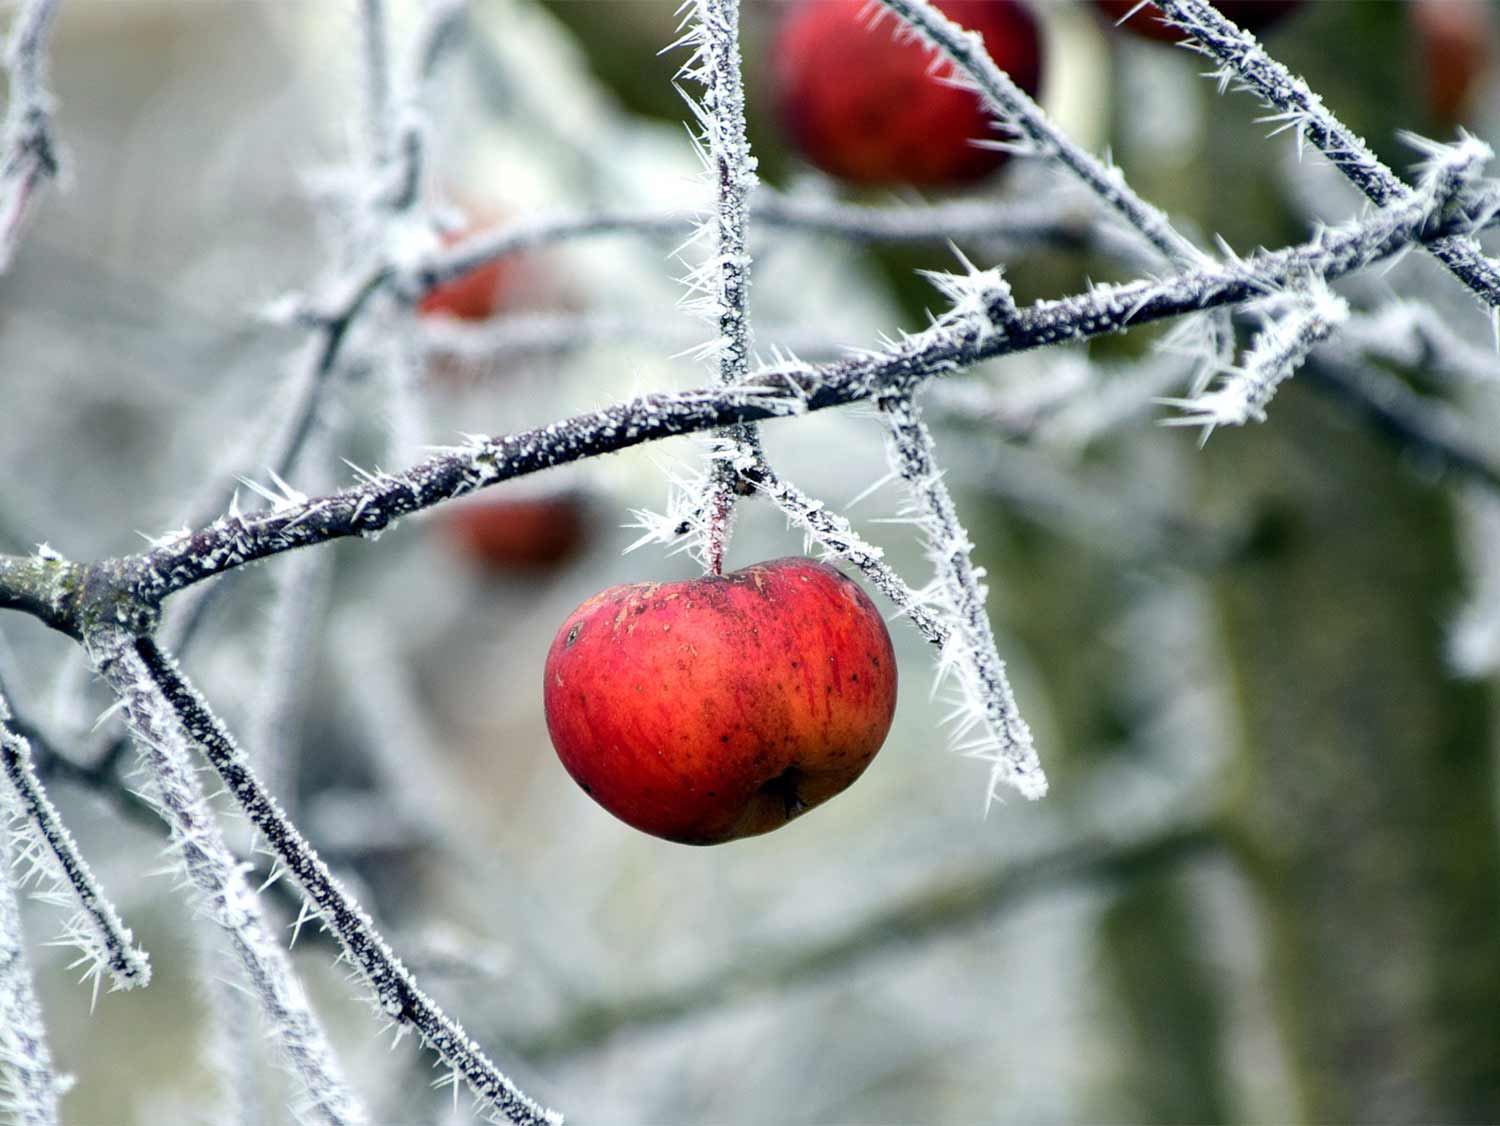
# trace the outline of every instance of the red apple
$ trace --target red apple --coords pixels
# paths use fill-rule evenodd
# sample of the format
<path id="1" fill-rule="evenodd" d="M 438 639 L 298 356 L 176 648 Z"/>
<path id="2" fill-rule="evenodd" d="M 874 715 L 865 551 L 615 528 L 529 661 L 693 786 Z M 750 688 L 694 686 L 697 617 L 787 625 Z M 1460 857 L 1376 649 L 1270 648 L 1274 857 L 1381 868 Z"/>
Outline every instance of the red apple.
<path id="1" fill-rule="evenodd" d="M 476 497 L 448 506 L 444 512 L 444 527 L 457 550 L 485 571 L 496 572 L 552 569 L 575 554 L 586 537 L 586 505 L 582 498 L 572 493 L 541 497 Z"/>
<path id="2" fill-rule="evenodd" d="M 1162 21 L 1162 12 L 1152 4 L 1141 5 L 1139 0 L 1095 0 L 1096 5 L 1114 21 L 1118 21 L 1139 7 L 1139 12 L 1118 25 L 1144 38 L 1173 43 L 1181 42 L 1186 36 L 1178 29 Z M 1213 5 L 1229 20 L 1254 34 L 1258 34 L 1272 26 L 1301 5 L 1302 0 L 1214 0 Z"/>
<path id="3" fill-rule="evenodd" d="M 1425 71 L 1425 82 L 1429 104 L 1437 121 L 1450 126 L 1463 120 L 1471 97 L 1490 62 L 1490 48 L 1493 38 L 1491 6 L 1475 0 L 1417 0 L 1409 9 Z"/>
<path id="4" fill-rule="evenodd" d="M 549 732 L 562 763 L 577 783 L 610 813 L 643 832 L 681 843 L 711 844 L 768 832 L 844 790 L 864 771 L 886 738 L 896 703 L 897 671 L 889 635 L 879 613 L 857 584 L 830 566 L 802 558 L 786 558 L 688 581 L 617 586 L 588 599 L 563 622 L 546 659 L 544 701 Z"/>
<path id="5" fill-rule="evenodd" d="M 933 50 L 919 43 L 894 39 L 896 20 L 887 14 L 872 30 L 869 0 L 800 0 L 784 17 L 774 42 L 773 92 L 779 115 L 794 144 L 814 164 L 830 174 L 855 183 L 932 187 L 967 183 L 986 176 L 1005 162 L 1007 154 L 975 145 L 975 140 L 1003 138 L 976 94 L 943 84 L 953 73 L 949 63 L 933 69 Z M 936 0 L 935 7 L 967 29 L 980 32 L 991 56 L 1022 89 L 1035 96 L 1040 86 L 1042 50 L 1037 24 L 1026 6 L 1013 0 Z"/>

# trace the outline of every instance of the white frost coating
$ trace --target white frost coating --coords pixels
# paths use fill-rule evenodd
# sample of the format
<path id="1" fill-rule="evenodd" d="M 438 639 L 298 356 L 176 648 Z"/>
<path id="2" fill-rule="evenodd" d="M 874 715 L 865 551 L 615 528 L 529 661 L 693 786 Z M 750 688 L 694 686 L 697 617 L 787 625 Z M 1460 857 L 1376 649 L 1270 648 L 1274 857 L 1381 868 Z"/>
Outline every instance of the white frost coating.
<path id="1" fill-rule="evenodd" d="M 1293 308 L 1264 327 L 1239 367 L 1225 368 L 1220 386 L 1189 399 L 1161 399 L 1162 404 L 1182 409 L 1183 415 L 1163 420 L 1165 426 L 1202 426 L 1201 441 L 1205 441 L 1216 427 L 1266 421 L 1266 409 L 1281 384 L 1292 376 L 1315 346 L 1328 338 L 1348 316 L 1348 304 L 1322 286 L 1316 286 L 1301 294 L 1292 295 Z"/>
<path id="2" fill-rule="evenodd" d="M 975 567 L 970 557 L 972 546 L 939 471 L 930 434 L 910 396 L 896 396 L 880 401 L 889 426 L 888 453 L 893 467 L 909 485 L 911 498 L 907 513 L 921 531 L 935 570 L 932 601 L 949 625 L 949 635 L 941 650 L 937 685 L 953 681 L 958 691 L 950 718 L 959 752 L 992 763 L 986 804 L 995 799 L 1002 783 L 1035 801 L 1047 793 L 1047 782 L 1034 749 L 1030 730 L 1019 712 L 988 620 L 983 570 Z"/>
<path id="3" fill-rule="evenodd" d="M 716 191 L 716 208 L 692 239 L 713 246 L 712 255 L 688 273 L 685 307 L 714 323 L 718 336 L 700 351 L 717 360 L 718 382 L 727 387 L 743 383 L 750 373 L 751 334 L 748 303 L 751 261 L 747 243 L 750 195 L 756 185 L 755 162 L 747 142 L 739 41 L 739 0 L 686 0 L 682 7 L 684 32 L 673 47 L 690 46 L 693 52 L 678 74 L 703 86 L 701 102 L 686 98 L 700 129 L 695 141 Z M 700 548 L 708 571 L 720 574 L 732 526 L 738 476 L 736 463 L 755 457 L 760 445 L 754 424 L 743 424 L 724 429 L 718 434 L 719 450 L 712 454 L 702 508 L 705 514 Z"/>
<path id="4" fill-rule="evenodd" d="M 81 954 L 73 966 L 85 966 L 83 980 L 92 980 L 95 998 L 104 973 L 109 973 L 113 989 L 128 989 L 148 984 L 152 975 L 148 955 L 135 944 L 134 937 L 102 890 L 35 773 L 29 741 L 13 733 L 3 722 L 9 711 L 0 696 L 0 761 L 6 780 L 0 784 L 0 809 L 10 823 L 12 864 L 19 870 L 18 887 L 34 881 L 41 886 L 37 897 L 71 911 L 59 943 L 79 948 Z"/>
<path id="5" fill-rule="evenodd" d="M 1169 425 L 1202 426 L 1204 441 L 1216 426 L 1264 421 L 1266 408 L 1280 384 L 1293 374 L 1310 352 L 1349 317 L 1348 304 L 1330 292 L 1321 277 L 1332 272 L 1325 263 L 1312 262 L 1313 271 L 1305 285 L 1282 296 L 1295 303 L 1293 309 L 1265 328 L 1241 365 L 1226 369 L 1220 386 L 1189 399 L 1160 400 L 1185 412 L 1181 417 L 1164 420 Z M 1475 181 L 1482 166 L 1494 156 L 1490 147 L 1467 135 L 1453 146 L 1416 140 L 1427 158 L 1422 164 L 1419 188 L 1402 194 L 1395 202 L 1375 213 L 1365 224 L 1349 224 L 1333 235 L 1368 229 L 1373 237 L 1383 229 L 1442 219 Z"/>
<path id="6" fill-rule="evenodd" d="M 270 1035 L 306 1088 L 309 1116 L 333 1126 L 357 1126 L 367 1119 L 346 1083 L 320 1025 L 282 949 L 273 938 L 243 869 L 227 846 L 194 774 L 184 727 L 156 685 L 129 635 L 116 631 L 102 631 L 89 638 L 90 655 L 101 675 L 125 705 L 128 727 L 148 772 L 148 795 L 168 825 L 179 858 L 207 916 L 223 930 L 258 1001 Z"/>
<path id="7" fill-rule="evenodd" d="M 21 929 L 20 909 L 10 875 L 12 867 L 4 839 L 0 839 L 0 1117 L 19 1126 L 57 1126 L 60 1084 L 53 1071 L 39 1004 L 34 992 Z"/>
<path id="8" fill-rule="evenodd" d="M 934 645 L 945 646 L 951 634 L 948 625 L 933 609 L 924 594 L 913 590 L 894 569 L 883 561 L 881 549 L 865 541 L 855 532 L 847 519 L 829 510 L 824 503 L 807 495 L 791 483 L 777 476 L 766 462 L 762 461 L 755 473 L 757 488 L 782 510 L 789 522 L 801 526 L 809 538 L 823 549 L 825 561 L 845 560 L 854 566 L 897 607 L 898 615 L 909 619 L 921 635 Z"/>
<path id="9" fill-rule="evenodd" d="M 1304 81 L 1268 55 L 1252 35 L 1243 31 L 1203 0 L 1153 0 L 1171 23 L 1191 36 L 1188 45 L 1218 62 L 1218 69 L 1210 74 L 1222 91 L 1233 84 L 1252 93 L 1273 111 L 1269 120 L 1295 132 L 1299 154 L 1309 140 L 1361 191 L 1379 208 L 1406 202 L 1413 191 L 1374 155 L 1365 141 L 1334 116 Z M 1500 308 L 1500 263 L 1485 257 L 1471 234 L 1436 239 L 1427 248 L 1488 307 Z M 1462 145 L 1474 141 L 1465 134 Z"/>

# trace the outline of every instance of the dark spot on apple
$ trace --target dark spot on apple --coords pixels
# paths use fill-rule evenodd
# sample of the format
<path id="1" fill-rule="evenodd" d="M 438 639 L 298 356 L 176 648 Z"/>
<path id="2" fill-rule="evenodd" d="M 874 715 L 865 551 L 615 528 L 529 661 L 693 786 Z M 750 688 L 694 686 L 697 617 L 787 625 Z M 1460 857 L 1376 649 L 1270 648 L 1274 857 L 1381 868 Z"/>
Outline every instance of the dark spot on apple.
<path id="1" fill-rule="evenodd" d="M 852 674 L 850 678 L 852 682 L 858 682 L 859 678 L 858 674 Z"/>
<path id="2" fill-rule="evenodd" d="M 570 630 L 565 641 L 565 647 L 569 647 L 576 641 L 581 629 L 581 623 L 573 626 Z"/>
<path id="3" fill-rule="evenodd" d="M 721 735 L 720 740 L 721 744 L 727 744 L 729 740 L 729 736 L 727 735 Z"/>
<path id="4" fill-rule="evenodd" d="M 802 772 L 794 766 L 786 769 L 781 773 L 764 784 L 761 788 L 761 792 L 775 798 L 779 798 L 783 804 L 785 815 L 789 819 L 803 812 L 808 806 L 800 797 L 799 788 L 803 777 Z"/>
<path id="5" fill-rule="evenodd" d="M 592 788 L 589 784 L 585 783 L 580 783 L 581 787 L 586 794 L 593 794 Z"/>

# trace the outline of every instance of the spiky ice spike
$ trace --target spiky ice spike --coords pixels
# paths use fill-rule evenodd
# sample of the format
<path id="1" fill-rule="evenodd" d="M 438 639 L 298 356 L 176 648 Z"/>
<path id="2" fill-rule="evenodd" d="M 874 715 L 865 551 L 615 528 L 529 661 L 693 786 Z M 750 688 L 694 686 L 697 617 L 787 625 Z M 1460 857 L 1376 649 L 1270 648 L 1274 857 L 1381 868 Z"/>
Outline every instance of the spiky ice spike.
<path id="1" fill-rule="evenodd" d="M 888 453 L 893 469 L 908 483 L 911 498 L 905 514 L 919 527 L 935 570 L 932 602 L 950 629 L 939 658 L 938 688 L 951 683 L 955 690 L 952 721 L 956 747 L 960 752 L 992 763 L 986 804 L 998 797 L 1001 786 L 1010 786 L 1029 799 L 1039 799 L 1047 793 L 1047 782 L 1035 752 L 1030 729 L 1020 714 L 987 616 L 984 572 L 972 563 L 970 542 L 937 465 L 932 437 L 909 394 L 886 397 L 879 402 L 888 425 Z"/>
<path id="2" fill-rule="evenodd" d="M 1297 296 L 1295 307 L 1264 326 L 1241 364 L 1224 370 L 1220 386 L 1189 399 L 1159 399 L 1162 404 L 1182 409 L 1183 415 L 1162 420 L 1165 426 L 1202 426 L 1201 445 L 1217 426 L 1237 426 L 1266 420 L 1266 410 L 1280 385 L 1293 375 L 1316 345 L 1327 339 L 1348 316 L 1348 305 L 1319 282 Z"/>
<path id="3" fill-rule="evenodd" d="M 9 816 L 13 864 L 19 870 L 18 887 L 34 881 L 39 887 L 39 898 L 72 909 L 59 943 L 79 948 L 80 956 L 74 964 L 86 967 L 83 978 L 93 983 L 95 997 L 104 974 L 110 977 L 113 989 L 130 989 L 148 984 L 152 975 L 149 959 L 102 890 L 35 772 L 29 741 L 6 726 L 8 707 L 0 696 L 0 765 L 7 781 L 0 785 L 0 811 Z"/>
<path id="4" fill-rule="evenodd" d="M 882 550 L 859 536 L 846 518 L 828 509 L 825 503 L 809 496 L 792 483 L 778 476 L 763 460 L 752 475 L 758 489 L 782 510 L 789 522 L 801 526 L 811 541 L 822 547 L 825 561 L 834 560 L 846 561 L 855 567 L 897 607 L 898 615 L 907 618 L 926 640 L 940 646 L 947 644 L 950 632 L 948 625 L 927 603 L 926 593 L 913 590 L 890 565 L 884 562 Z"/>

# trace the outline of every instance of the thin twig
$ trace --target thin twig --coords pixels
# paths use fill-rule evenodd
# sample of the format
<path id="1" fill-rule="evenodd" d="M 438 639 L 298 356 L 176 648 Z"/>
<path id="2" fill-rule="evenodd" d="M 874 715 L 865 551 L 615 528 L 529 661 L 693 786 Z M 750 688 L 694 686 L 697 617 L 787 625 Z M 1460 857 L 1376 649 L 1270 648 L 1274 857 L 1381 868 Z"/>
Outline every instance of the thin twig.
<path id="1" fill-rule="evenodd" d="M 689 29 L 677 44 L 693 46 L 692 55 L 679 74 L 702 85 L 701 101 L 688 100 L 700 127 L 699 146 L 716 189 L 716 205 L 700 233 L 711 236 L 712 252 L 703 264 L 689 271 L 689 306 L 716 324 L 717 338 L 705 352 L 717 359 L 718 383 L 729 388 L 743 383 L 750 373 L 752 339 L 748 303 L 751 263 L 748 247 L 749 199 L 756 183 L 755 164 L 747 142 L 739 40 L 739 0 L 694 0 L 684 17 Z M 757 456 L 761 444 L 754 423 L 743 423 L 723 429 L 716 436 L 702 504 L 701 555 L 705 570 L 721 575 L 740 486 L 740 470 Z"/>
<path id="2" fill-rule="evenodd" d="M 79 946 L 89 967 L 85 977 L 94 979 L 96 992 L 101 974 L 109 973 L 114 988 L 127 989 L 148 984 L 152 973 L 148 956 L 135 942 L 133 935 L 105 894 L 36 774 L 29 741 L 11 730 L 5 723 L 9 711 L 5 699 L 0 695 L 0 760 L 15 804 L 9 811 L 20 822 L 13 835 L 23 846 L 17 859 L 46 881 L 51 895 L 68 897 L 77 908 L 78 915 L 68 923 L 65 941 Z M 12 806 L 10 801 L 0 801 L 0 808 Z"/>
<path id="3" fill-rule="evenodd" d="M 1047 794 L 1047 781 L 1034 749 L 1030 730 L 1019 711 L 988 619 L 983 569 L 974 566 L 970 554 L 973 548 L 940 472 L 931 435 L 909 395 L 882 397 L 881 406 L 889 427 L 888 453 L 892 466 L 909 485 L 911 496 L 909 515 L 921 530 L 935 571 L 934 595 L 952 626 L 939 663 L 939 680 L 951 675 L 959 687 L 952 717 L 960 752 L 992 763 L 987 801 L 995 798 L 1002 783 L 1035 800 Z"/>

